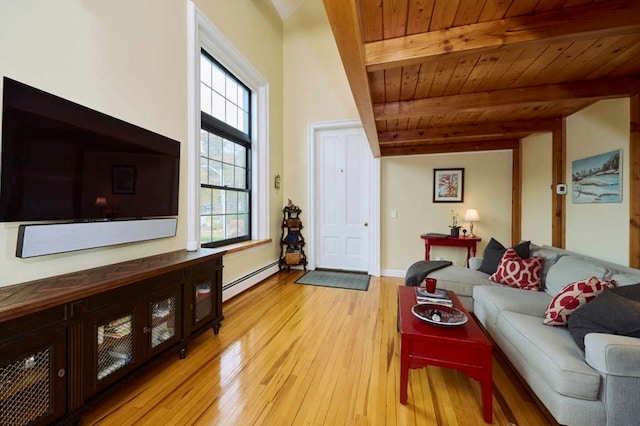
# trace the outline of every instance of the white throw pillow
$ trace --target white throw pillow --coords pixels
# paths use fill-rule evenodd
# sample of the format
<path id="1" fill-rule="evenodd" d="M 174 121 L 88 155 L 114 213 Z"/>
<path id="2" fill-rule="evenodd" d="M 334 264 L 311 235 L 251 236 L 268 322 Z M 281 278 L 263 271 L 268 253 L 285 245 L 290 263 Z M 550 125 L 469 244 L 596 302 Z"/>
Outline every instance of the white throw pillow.
<path id="1" fill-rule="evenodd" d="M 566 256 L 561 256 L 553 266 L 548 271 L 545 281 L 545 292 L 554 297 L 569 284 L 578 281 L 594 276 L 599 280 L 604 280 L 608 269 L 603 266 L 575 256 L 568 255 Z"/>

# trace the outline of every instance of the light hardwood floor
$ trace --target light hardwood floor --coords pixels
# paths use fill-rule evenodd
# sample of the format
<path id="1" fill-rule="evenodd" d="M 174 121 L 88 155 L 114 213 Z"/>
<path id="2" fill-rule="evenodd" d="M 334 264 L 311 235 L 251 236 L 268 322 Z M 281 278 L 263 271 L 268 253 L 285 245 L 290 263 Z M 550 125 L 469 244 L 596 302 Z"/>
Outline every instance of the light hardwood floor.
<path id="1" fill-rule="evenodd" d="M 184 361 L 170 355 L 104 400 L 83 417 L 83 425 L 370 425 L 483 425 L 479 384 L 456 371 L 432 367 L 410 371 L 407 405 L 399 404 L 399 334 L 397 330 L 397 288 L 404 280 L 396 278 L 372 278 L 367 292 L 294 284 L 302 271 L 282 271 L 242 294 L 226 302 L 223 307 L 225 318 L 218 337 L 209 330 L 192 343 Z M 494 425 L 548 425 L 549 420 L 499 357 L 494 356 Z"/>

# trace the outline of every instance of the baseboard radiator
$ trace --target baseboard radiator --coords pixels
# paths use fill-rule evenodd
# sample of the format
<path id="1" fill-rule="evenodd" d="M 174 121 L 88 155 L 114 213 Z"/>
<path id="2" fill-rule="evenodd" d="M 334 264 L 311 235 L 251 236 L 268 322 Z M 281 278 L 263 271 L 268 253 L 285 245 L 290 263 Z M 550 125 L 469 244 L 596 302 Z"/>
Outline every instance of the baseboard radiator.
<path id="1" fill-rule="evenodd" d="M 279 271 L 278 261 L 277 260 L 250 273 L 223 285 L 223 301 L 227 300 L 236 295 L 246 290 L 256 284 L 273 275 Z"/>

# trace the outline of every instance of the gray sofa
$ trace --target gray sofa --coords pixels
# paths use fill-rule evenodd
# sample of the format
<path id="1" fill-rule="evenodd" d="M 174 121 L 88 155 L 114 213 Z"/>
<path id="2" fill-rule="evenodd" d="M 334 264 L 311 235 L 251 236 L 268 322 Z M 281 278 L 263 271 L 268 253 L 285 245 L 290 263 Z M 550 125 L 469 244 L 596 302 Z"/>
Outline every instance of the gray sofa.
<path id="1" fill-rule="evenodd" d="M 469 268 L 453 265 L 428 274 L 438 280 L 438 287 L 455 291 L 467 309 L 472 311 L 535 394 L 559 423 L 570 425 L 640 425 L 640 338 L 600 333 L 588 333 L 584 339 L 584 351 L 576 344 L 567 326 L 552 326 L 543 324 L 546 309 L 553 297 L 568 284 L 592 276 L 602 279 L 614 279 L 617 286 L 640 283 L 640 270 L 633 269 L 552 247 L 531 245 L 531 256 L 539 255 L 545 258 L 542 274 L 543 291 L 526 291 L 490 282 L 488 274 L 472 269 L 479 266 L 479 260 L 473 258 Z"/>

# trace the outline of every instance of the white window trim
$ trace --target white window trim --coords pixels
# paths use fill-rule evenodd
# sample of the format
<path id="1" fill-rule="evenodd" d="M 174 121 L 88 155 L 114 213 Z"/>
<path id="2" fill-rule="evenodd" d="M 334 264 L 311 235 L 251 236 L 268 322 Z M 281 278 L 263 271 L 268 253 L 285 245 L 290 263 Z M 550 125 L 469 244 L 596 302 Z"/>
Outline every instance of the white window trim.
<path id="1" fill-rule="evenodd" d="M 187 192 L 187 250 L 194 251 L 200 247 L 200 204 L 199 200 L 200 186 L 199 172 L 200 156 L 199 146 L 200 124 L 200 53 L 203 48 L 215 58 L 218 62 L 239 79 L 252 91 L 251 100 L 254 113 L 251 118 L 252 132 L 252 160 L 251 239 L 269 239 L 269 152 L 269 115 L 268 111 L 269 101 L 269 83 L 256 69 L 208 19 L 195 5 L 192 1 L 187 1 L 188 35 L 188 135 L 187 145 L 188 149 Z"/>

